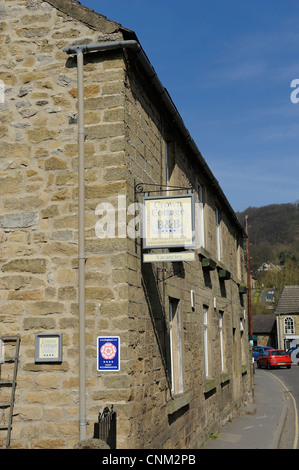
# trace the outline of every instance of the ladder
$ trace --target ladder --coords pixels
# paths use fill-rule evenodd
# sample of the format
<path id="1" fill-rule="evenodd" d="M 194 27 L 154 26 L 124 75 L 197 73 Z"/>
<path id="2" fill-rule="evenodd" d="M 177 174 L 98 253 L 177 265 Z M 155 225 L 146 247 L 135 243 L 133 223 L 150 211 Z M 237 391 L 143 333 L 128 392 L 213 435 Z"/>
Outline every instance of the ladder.
<path id="1" fill-rule="evenodd" d="M 20 339 L 20 335 L 18 334 L 14 336 L 0 336 L 0 345 L 2 352 L 0 349 L 0 397 L 2 396 L 2 392 L 7 388 L 11 387 L 10 392 L 10 399 L 3 401 L 0 398 L 0 410 L 2 410 L 2 418 L 0 421 L 0 431 L 7 431 L 6 438 L 6 444 L 1 448 L 9 448 L 10 444 L 13 414 L 13 410 L 15 398 L 16 381 L 19 359 Z M 9 413 L 4 413 L 6 409 Z"/>

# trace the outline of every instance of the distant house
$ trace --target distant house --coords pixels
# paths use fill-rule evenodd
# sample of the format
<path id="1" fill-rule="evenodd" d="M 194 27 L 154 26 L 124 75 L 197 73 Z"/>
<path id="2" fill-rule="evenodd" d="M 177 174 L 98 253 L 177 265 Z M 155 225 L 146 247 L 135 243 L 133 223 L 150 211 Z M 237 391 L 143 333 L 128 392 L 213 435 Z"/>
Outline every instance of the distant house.
<path id="1" fill-rule="evenodd" d="M 275 288 L 271 288 L 260 290 L 262 289 L 254 289 L 253 287 L 252 294 L 252 299 L 254 303 L 259 302 L 257 303 L 262 304 L 268 309 L 274 309 L 273 305 L 275 301 Z"/>
<path id="2" fill-rule="evenodd" d="M 276 316 L 273 314 L 263 314 L 261 315 L 253 315 L 252 319 L 252 323 L 253 337 L 254 345 L 259 346 L 268 346 L 277 347 L 277 335 Z"/>
<path id="3" fill-rule="evenodd" d="M 281 268 L 281 266 L 274 264 L 270 262 L 265 262 L 258 268 L 258 272 L 269 271 L 279 271 Z"/>
<path id="4" fill-rule="evenodd" d="M 282 293 L 280 298 L 275 312 L 277 321 L 278 346 L 285 349 L 289 349 L 293 345 L 299 343 L 299 284 L 294 286 L 285 286 Z"/>

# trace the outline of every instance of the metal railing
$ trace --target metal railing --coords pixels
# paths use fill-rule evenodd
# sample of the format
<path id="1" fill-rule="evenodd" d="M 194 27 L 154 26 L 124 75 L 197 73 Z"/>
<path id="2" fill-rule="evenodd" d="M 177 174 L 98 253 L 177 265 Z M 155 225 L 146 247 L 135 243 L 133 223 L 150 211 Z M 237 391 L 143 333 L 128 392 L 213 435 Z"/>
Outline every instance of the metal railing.
<path id="1" fill-rule="evenodd" d="M 108 446 L 112 449 L 116 449 L 116 413 L 113 409 L 113 405 L 111 405 L 111 409 L 105 407 L 102 413 L 99 413 L 98 418 L 98 422 L 94 424 L 94 438 L 99 439 L 107 443 Z"/>

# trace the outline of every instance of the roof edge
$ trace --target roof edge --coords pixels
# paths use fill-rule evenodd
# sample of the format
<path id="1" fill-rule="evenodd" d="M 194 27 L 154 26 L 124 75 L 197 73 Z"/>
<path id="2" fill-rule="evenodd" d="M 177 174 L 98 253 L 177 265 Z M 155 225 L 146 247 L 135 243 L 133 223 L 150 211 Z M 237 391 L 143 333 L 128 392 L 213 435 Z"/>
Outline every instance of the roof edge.
<path id="1" fill-rule="evenodd" d="M 105 43 L 71 46 L 64 49 L 65 52 L 69 54 L 76 54 L 80 49 L 82 53 L 90 51 L 122 48 L 123 49 L 127 48 L 133 50 L 140 62 L 147 76 L 155 87 L 159 94 L 162 102 L 172 118 L 174 123 L 177 125 L 182 135 L 200 164 L 211 184 L 214 190 L 220 198 L 227 210 L 236 228 L 238 228 L 243 237 L 247 237 L 246 231 L 238 219 L 223 191 L 221 187 L 198 148 L 191 136 L 184 123 L 166 88 L 161 83 L 156 73 L 147 56 L 143 50 L 139 42 L 136 40 L 118 41 L 114 41 L 110 43 Z M 65 1 L 63 0 L 55 0 L 56 3 L 58 1 Z M 47 0 L 52 3 L 54 0 Z"/>
<path id="2" fill-rule="evenodd" d="M 46 0 L 50 5 L 60 11 L 85 24 L 94 30 L 98 30 L 104 33 L 109 34 L 120 31 L 123 32 L 126 37 L 136 37 L 134 31 L 124 28 L 121 24 L 108 19 L 108 18 L 83 5 L 77 0 Z"/>

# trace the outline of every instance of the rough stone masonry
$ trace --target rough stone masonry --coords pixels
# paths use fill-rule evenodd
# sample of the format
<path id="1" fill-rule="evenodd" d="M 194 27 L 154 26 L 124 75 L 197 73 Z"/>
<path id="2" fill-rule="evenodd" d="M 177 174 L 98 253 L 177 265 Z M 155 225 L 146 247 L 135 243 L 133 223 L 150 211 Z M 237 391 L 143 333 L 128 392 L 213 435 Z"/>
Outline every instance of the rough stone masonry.
<path id="1" fill-rule="evenodd" d="M 0 293 L 1 309 L 0 314 L 1 334 L 21 333 L 21 353 L 13 425 L 13 447 L 54 448 L 72 447 L 78 440 L 78 331 L 77 292 L 77 210 L 77 101 L 76 62 L 70 60 L 62 50 L 73 41 L 86 40 L 95 42 L 120 38 L 119 25 L 104 20 L 105 29 L 96 30 L 52 7 L 51 2 L 5 0 L 0 7 L 1 79 L 5 86 L 5 100 L 0 105 L 0 252 L 1 260 Z M 96 222 L 94 212 L 99 197 L 104 198 L 125 188 L 122 84 L 124 72 L 122 61 L 114 57 L 104 63 L 88 64 L 85 70 L 86 123 L 94 137 L 90 136 L 85 146 L 87 191 L 86 234 L 90 252 L 86 264 L 86 334 L 88 347 L 87 356 L 96 357 L 94 331 L 109 329 L 111 321 L 121 330 L 127 303 L 122 300 L 123 284 L 114 282 L 126 265 L 123 245 L 107 247 L 100 255 L 92 246 L 94 237 L 90 236 Z M 43 331 L 63 333 L 63 363 L 55 365 L 34 364 L 34 334 Z M 102 391 L 112 382 L 109 400 L 114 402 L 113 390 L 115 377 L 99 378 L 92 370 L 88 375 L 89 394 L 96 400 L 91 412 L 95 421 L 101 406 Z M 109 303 L 114 314 L 111 320 L 106 315 Z M 126 377 L 118 375 L 117 379 L 121 387 Z M 101 319 L 96 315 L 101 307 Z"/>

